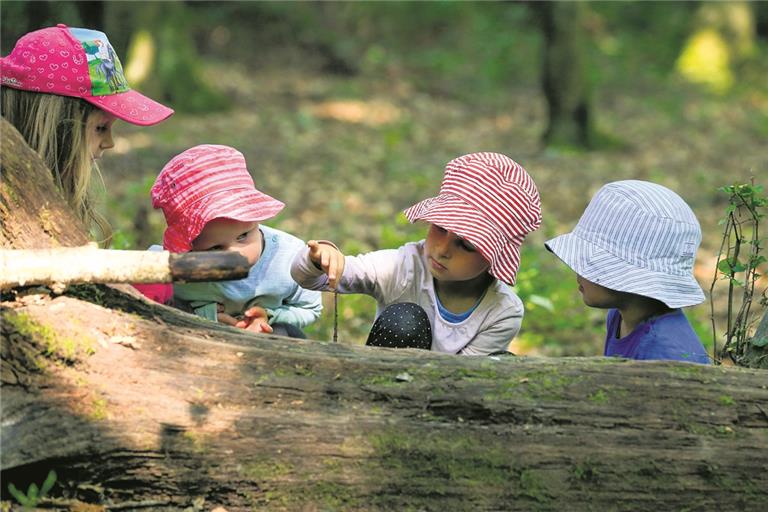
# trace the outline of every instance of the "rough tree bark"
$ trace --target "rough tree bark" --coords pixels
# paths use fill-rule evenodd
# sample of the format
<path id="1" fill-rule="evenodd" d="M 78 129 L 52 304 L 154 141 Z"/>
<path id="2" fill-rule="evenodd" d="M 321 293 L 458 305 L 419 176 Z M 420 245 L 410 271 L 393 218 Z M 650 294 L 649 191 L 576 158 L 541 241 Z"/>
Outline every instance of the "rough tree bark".
<path id="1" fill-rule="evenodd" d="M 2 475 L 4 500 L 8 481 L 23 489 L 32 481 L 39 485 L 51 469 L 57 470 L 58 481 L 45 505 L 57 509 L 102 510 L 249 509 L 290 510 L 668 510 L 690 509 L 759 510 L 768 498 L 768 374 L 762 371 L 667 362 L 631 362 L 602 358 L 535 359 L 510 357 L 470 358 L 257 335 L 208 322 L 106 286 L 87 285 L 56 295 L 44 289 L 16 291 L 2 301 Z M 17 171 L 4 166 L 4 175 Z"/>

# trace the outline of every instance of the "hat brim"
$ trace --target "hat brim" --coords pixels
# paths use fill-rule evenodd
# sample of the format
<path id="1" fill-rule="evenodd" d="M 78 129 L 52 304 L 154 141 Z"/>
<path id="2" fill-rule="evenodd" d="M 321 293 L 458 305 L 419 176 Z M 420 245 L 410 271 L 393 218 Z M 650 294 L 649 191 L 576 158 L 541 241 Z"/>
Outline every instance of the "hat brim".
<path id="1" fill-rule="evenodd" d="M 478 210 L 457 196 L 449 194 L 441 194 L 435 197 L 424 200 L 403 211 L 411 223 L 420 220 L 432 223 L 452 232 L 473 244 L 490 265 L 489 272 L 498 279 L 513 286 L 516 280 L 516 275 L 520 260 L 519 245 L 507 238 L 496 225 Z"/>
<path id="2" fill-rule="evenodd" d="M 95 96 L 83 97 L 84 100 L 124 121 L 141 126 L 147 126 L 159 123 L 172 115 L 174 110 L 161 104 L 134 90 L 130 90 L 125 92 L 102 96 Z"/>
<path id="3" fill-rule="evenodd" d="M 648 297 L 661 301 L 671 308 L 691 306 L 702 303 L 705 299 L 704 293 L 693 275 L 673 275 L 635 266 L 572 233 L 567 233 L 545 242 L 545 247 L 559 258 L 575 272 L 582 277 L 594 283 L 609 289 Z"/>
<path id="4" fill-rule="evenodd" d="M 225 218 L 243 222 L 260 222 L 276 216 L 284 207 L 284 203 L 252 188 L 245 188 L 233 190 L 225 190 L 205 196 L 193 206 L 195 214 L 185 216 L 186 222 L 171 222 L 165 232 L 163 243 L 165 249 L 175 253 L 189 252 L 192 248 L 192 243 L 200 234 L 208 222 L 220 218 Z"/>

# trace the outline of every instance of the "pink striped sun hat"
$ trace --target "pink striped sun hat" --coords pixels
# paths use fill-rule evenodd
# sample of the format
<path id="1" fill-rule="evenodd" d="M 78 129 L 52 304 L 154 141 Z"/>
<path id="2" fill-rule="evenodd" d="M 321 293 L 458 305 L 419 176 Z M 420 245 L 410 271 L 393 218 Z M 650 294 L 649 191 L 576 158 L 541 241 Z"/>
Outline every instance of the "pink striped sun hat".
<path id="1" fill-rule="evenodd" d="M 28 91 L 80 98 L 119 118 L 136 125 L 152 125 L 160 122 L 173 114 L 173 110 L 131 89 L 126 81 L 121 63 L 104 33 L 90 29 L 72 28 L 60 24 L 55 27 L 46 28 L 31 32 L 21 37 L 10 54 L 0 60 L 0 74 L 2 86 Z"/>
<path id="2" fill-rule="evenodd" d="M 490 265 L 490 273 L 502 282 L 514 285 L 520 261 L 519 249 L 526 235 L 539 227 L 542 219 L 540 197 L 534 182 L 524 168 L 504 154 L 484 152 L 464 155 L 452 160 L 447 164 L 439 195 L 422 201 L 405 210 L 406 217 L 412 222 L 423 220 L 437 225 L 452 232 L 473 244 Z"/>
<path id="3" fill-rule="evenodd" d="M 177 253 L 190 252 L 192 243 L 199 235 L 207 223 L 220 217 L 245 222 L 258 222 L 273 217 L 285 207 L 283 203 L 257 190 L 241 153 L 233 148 L 219 145 L 200 145 L 189 149 L 171 159 L 162 169 L 151 190 L 152 203 L 154 208 L 163 210 L 167 225 L 163 240 L 164 249 Z"/>

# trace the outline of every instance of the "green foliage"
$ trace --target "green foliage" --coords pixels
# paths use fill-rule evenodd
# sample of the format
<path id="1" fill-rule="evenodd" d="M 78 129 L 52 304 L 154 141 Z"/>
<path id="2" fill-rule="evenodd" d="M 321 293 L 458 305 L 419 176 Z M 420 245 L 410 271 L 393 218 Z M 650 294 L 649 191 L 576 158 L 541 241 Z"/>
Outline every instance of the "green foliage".
<path id="1" fill-rule="evenodd" d="M 594 355 L 599 352 L 604 333 L 605 312 L 587 307 L 583 304 L 578 292 L 574 273 L 559 261 L 560 260 L 538 244 L 525 242 L 521 252 L 521 263 L 515 290 L 525 304 L 525 314 L 521 330 L 516 344 L 523 348 L 523 352 L 534 351 L 550 356 L 571 355 Z"/>
<path id="2" fill-rule="evenodd" d="M 768 366 L 768 352 L 763 338 L 758 338 L 754 344 L 750 338 L 750 330 L 754 321 L 751 309 L 756 291 L 756 284 L 761 276 L 760 271 L 766 265 L 766 258 L 763 253 L 765 238 L 760 235 L 761 221 L 764 217 L 768 201 L 762 186 L 752 184 L 736 184 L 719 189 L 730 197 L 721 223 L 724 227 L 723 236 L 716 266 L 715 276 L 710 289 L 711 295 L 719 278 L 727 282 L 727 316 L 726 341 L 718 357 L 730 356 L 731 360 L 740 365 L 761 367 Z M 763 290 L 761 295 L 758 289 L 759 302 L 763 316 L 768 305 L 768 290 Z M 713 338 L 717 336 L 713 301 L 711 313 L 713 333 Z M 736 288 L 742 288 L 741 296 L 737 298 Z"/>
<path id="3" fill-rule="evenodd" d="M 41 499 L 45 497 L 55 484 L 57 477 L 55 471 L 51 470 L 39 489 L 35 483 L 30 484 L 26 493 L 21 492 L 13 483 L 8 483 L 8 489 L 11 495 L 26 509 L 31 508 L 35 508 Z"/>

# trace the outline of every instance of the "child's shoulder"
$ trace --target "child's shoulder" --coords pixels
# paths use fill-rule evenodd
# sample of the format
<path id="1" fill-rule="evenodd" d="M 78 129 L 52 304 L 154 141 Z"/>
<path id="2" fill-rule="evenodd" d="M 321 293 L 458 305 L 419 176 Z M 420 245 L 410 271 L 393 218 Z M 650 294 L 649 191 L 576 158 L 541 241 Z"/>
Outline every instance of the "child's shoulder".
<path id="1" fill-rule="evenodd" d="M 496 279 L 490 286 L 485 295 L 490 299 L 493 308 L 504 310 L 513 316 L 521 316 L 524 311 L 524 306 L 522 301 L 512 287 Z"/>
<path id="2" fill-rule="evenodd" d="M 667 359 L 703 363 L 708 363 L 708 356 L 699 338 L 682 310 L 678 309 L 657 317 L 648 322 L 648 329 L 641 343 L 641 350 L 645 352 L 643 359 Z"/>
<path id="3" fill-rule="evenodd" d="M 265 245 L 277 244 L 282 248 L 299 248 L 305 245 L 304 241 L 294 235 L 284 231 L 261 224 L 260 228 L 264 237 L 264 241 Z"/>

